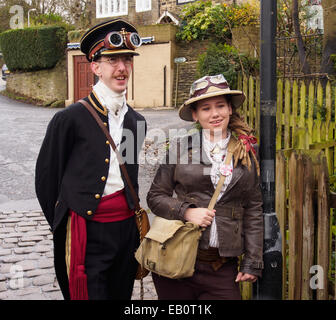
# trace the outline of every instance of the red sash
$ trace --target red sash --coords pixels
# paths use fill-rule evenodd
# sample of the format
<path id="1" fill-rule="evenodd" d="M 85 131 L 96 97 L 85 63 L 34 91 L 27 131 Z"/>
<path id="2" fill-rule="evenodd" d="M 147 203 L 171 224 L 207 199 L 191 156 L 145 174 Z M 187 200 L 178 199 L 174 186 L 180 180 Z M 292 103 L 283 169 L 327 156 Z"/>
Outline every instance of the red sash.
<path id="1" fill-rule="evenodd" d="M 86 229 L 86 219 L 77 214 L 70 209 L 69 214 L 71 217 L 71 248 L 70 257 L 69 280 L 70 300 L 88 300 L 87 279 L 85 271 L 85 257 L 87 236 Z M 104 196 L 101 200 L 93 217 L 92 216 L 92 221 L 103 223 L 113 222 L 125 220 L 134 215 L 134 210 L 129 210 L 123 189 L 110 195 Z"/>

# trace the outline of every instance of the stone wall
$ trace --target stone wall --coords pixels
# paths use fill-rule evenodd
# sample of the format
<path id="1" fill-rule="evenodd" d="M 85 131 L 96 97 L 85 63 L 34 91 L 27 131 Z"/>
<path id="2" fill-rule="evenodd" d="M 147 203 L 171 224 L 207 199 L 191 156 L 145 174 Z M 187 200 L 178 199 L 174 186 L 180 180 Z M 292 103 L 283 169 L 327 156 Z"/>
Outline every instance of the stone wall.
<path id="1" fill-rule="evenodd" d="M 180 42 L 176 43 L 176 57 L 186 57 L 186 62 L 178 65 L 178 67 L 175 63 L 175 72 L 174 83 L 173 98 L 174 106 L 178 107 L 187 99 L 189 95 L 190 85 L 198 78 L 197 67 L 198 56 L 206 51 L 208 46 L 208 41 L 195 41 L 188 43 Z M 176 75 L 178 76 L 176 87 Z M 177 94 L 176 92 L 176 88 L 177 86 Z"/>
<path id="2" fill-rule="evenodd" d="M 64 106 L 64 102 L 67 96 L 67 86 L 66 65 L 65 60 L 61 60 L 53 69 L 49 69 L 32 72 L 12 72 L 7 81 L 7 89 L 10 93 L 30 99 L 38 105 Z"/>
<path id="3" fill-rule="evenodd" d="M 245 53 L 252 57 L 259 58 L 260 48 L 260 26 L 242 26 L 240 27 L 233 28 L 232 33 L 232 43 L 241 53 Z"/>

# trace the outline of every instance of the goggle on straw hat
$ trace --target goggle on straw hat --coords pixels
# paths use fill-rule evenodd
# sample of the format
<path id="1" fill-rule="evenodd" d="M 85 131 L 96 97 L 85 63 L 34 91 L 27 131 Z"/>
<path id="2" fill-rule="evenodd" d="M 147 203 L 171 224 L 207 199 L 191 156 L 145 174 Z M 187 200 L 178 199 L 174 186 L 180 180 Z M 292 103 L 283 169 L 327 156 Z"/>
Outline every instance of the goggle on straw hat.
<path id="1" fill-rule="evenodd" d="M 191 86 L 190 90 L 189 99 L 183 103 L 183 105 L 179 109 L 179 114 L 180 118 L 186 121 L 194 121 L 192 117 L 191 106 L 194 102 L 208 98 L 223 95 L 230 95 L 232 107 L 237 108 L 241 106 L 245 100 L 245 96 L 243 92 L 238 90 L 231 90 L 227 81 L 222 74 L 211 76 L 205 76 L 195 81 Z"/>

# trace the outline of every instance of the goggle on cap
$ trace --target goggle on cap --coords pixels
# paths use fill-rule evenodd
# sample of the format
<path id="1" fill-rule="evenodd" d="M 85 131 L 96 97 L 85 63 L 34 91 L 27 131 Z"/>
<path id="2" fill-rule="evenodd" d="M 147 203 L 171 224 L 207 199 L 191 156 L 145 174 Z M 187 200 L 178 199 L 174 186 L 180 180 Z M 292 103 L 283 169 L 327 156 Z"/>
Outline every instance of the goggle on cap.
<path id="1" fill-rule="evenodd" d="M 134 51 L 137 47 L 141 46 L 142 42 L 140 37 L 135 27 L 128 22 L 122 19 L 114 19 L 99 24 L 93 27 L 84 34 L 80 41 L 80 50 L 85 54 L 88 61 L 94 60 L 100 56 L 105 55 L 121 54 L 126 53 L 134 55 L 140 55 Z"/>
<path id="2" fill-rule="evenodd" d="M 245 100 L 245 96 L 243 92 L 238 90 L 231 90 L 227 81 L 222 74 L 212 76 L 205 76 L 195 81 L 191 86 L 189 95 L 189 99 L 183 103 L 179 110 L 179 114 L 180 118 L 186 121 L 194 121 L 192 115 L 191 105 L 195 102 L 205 99 L 217 96 L 226 95 L 231 95 L 231 104 L 233 108 L 237 108 L 241 106 Z"/>

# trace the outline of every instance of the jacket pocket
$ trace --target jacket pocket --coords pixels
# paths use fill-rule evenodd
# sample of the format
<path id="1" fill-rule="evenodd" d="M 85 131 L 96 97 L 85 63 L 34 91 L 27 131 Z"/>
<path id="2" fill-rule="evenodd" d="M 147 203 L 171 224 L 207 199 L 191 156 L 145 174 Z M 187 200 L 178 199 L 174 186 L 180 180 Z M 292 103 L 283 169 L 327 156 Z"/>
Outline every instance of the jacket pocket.
<path id="1" fill-rule="evenodd" d="M 217 226 L 218 234 L 219 245 L 223 250 L 231 252 L 243 252 L 244 246 L 243 223 L 243 216 L 244 208 L 231 208 L 231 214 L 227 213 L 222 215 L 221 212 L 216 212 L 216 222 Z"/>

